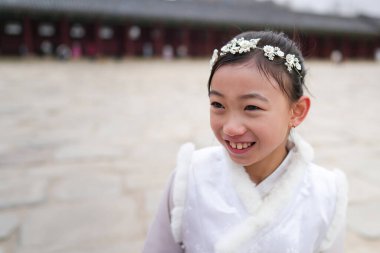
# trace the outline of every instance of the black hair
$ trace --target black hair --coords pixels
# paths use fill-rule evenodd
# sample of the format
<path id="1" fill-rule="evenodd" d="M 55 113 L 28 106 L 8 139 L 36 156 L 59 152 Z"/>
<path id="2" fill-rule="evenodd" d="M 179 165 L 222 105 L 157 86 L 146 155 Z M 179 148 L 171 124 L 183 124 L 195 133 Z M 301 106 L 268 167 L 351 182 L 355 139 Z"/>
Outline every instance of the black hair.
<path id="1" fill-rule="evenodd" d="M 266 44 L 274 47 L 278 47 L 286 54 L 292 54 L 299 59 L 299 63 L 301 66 L 301 70 L 296 71 L 293 69 L 289 72 L 285 63 L 285 59 L 278 57 L 274 57 L 274 59 L 270 60 L 265 56 L 263 51 L 259 49 L 254 49 L 249 52 L 240 54 L 239 53 L 235 54 L 228 53 L 218 58 L 212 67 L 208 82 L 208 92 L 210 92 L 211 81 L 216 71 L 223 65 L 243 63 L 247 62 L 253 59 L 259 71 L 265 75 L 268 79 L 271 77 L 277 82 L 282 90 L 292 102 L 297 101 L 303 94 L 303 90 L 305 86 L 304 81 L 306 73 L 304 63 L 304 59 L 300 50 L 296 43 L 290 39 L 283 33 L 279 33 L 271 31 L 252 31 L 239 34 L 234 38 L 238 39 L 243 37 L 247 40 L 256 39 L 260 38 L 257 47 L 263 48 Z"/>

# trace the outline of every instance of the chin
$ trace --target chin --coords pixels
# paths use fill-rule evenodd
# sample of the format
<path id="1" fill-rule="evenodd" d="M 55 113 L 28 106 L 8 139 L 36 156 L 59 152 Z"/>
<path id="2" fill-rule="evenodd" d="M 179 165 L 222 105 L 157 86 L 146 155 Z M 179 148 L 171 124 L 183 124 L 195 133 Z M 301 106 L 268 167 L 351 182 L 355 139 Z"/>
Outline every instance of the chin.
<path id="1" fill-rule="evenodd" d="M 237 164 L 246 167 L 244 166 L 249 166 L 255 163 L 255 161 L 247 161 L 247 159 L 240 159 L 236 157 L 232 156 L 231 155 L 230 153 L 229 155 L 230 159 Z"/>

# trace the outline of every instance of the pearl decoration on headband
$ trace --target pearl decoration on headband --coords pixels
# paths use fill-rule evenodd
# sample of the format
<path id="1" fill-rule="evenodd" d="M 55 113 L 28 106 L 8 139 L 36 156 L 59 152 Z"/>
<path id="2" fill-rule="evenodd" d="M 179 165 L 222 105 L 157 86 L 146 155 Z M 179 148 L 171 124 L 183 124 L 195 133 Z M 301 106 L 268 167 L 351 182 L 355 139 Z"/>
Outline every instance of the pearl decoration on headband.
<path id="1" fill-rule="evenodd" d="M 218 49 L 214 50 L 212 57 L 210 61 L 211 69 L 217 60 L 218 60 L 219 56 L 223 56 L 229 53 L 236 55 L 236 53 L 241 54 L 249 52 L 254 49 L 259 49 L 264 51 L 264 55 L 272 62 L 276 56 L 280 58 L 285 59 L 285 65 L 290 73 L 294 69 L 298 75 L 302 77 L 299 71 L 303 69 L 302 68 L 299 62 L 299 59 L 292 54 L 288 54 L 285 56 L 284 52 L 278 47 L 274 47 L 270 45 L 266 45 L 262 48 L 258 47 L 257 44 L 261 38 L 255 39 L 247 40 L 243 38 L 238 39 L 234 38 L 220 49 L 220 55 Z"/>

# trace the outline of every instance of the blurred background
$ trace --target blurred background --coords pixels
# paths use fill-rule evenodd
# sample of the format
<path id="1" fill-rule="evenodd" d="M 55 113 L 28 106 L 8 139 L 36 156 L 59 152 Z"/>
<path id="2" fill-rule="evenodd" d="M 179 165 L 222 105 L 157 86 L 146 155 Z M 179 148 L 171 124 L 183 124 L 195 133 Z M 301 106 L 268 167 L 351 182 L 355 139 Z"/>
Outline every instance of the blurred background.
<path id="1" fill-rule="evenodd" d="M 299 42 L 309 71 L 306 81 L 312 97 L 312 108 L 308 119 L 298 130 L 315 148 L 316 162 L 329 168 L 341 168 L 348 176 L 350 187 L 346 243 L 346 252 L 377 253 L 380 249 L 380 138 L 378 133 L 380 122 L 378 97 L 380 93 L 380 2 L 373 0 L 321 0 L 317 1 L 291 0 L 261 1 L 245 0 L 36 0 L 0 0 L 0 253 L 101 253 L 141 252 L 146 233 L 155 213 L 163 188 L 175 166 L 176 152 L 181 144 L 191 141 L 199 148 L 217 144 L 209 128 L 207 86 L 210 53 L 241 31 L 269 29 L 284 32 Z"/>

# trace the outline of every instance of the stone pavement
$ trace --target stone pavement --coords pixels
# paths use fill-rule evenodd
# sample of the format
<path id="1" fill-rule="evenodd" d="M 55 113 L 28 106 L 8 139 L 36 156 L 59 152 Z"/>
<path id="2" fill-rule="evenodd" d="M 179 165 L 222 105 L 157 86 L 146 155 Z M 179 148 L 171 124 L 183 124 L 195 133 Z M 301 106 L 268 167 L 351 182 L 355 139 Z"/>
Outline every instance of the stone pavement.
<path id="1" fill-rule="evenodd" d="M 0 253 L 110 253 L 141 252 L 145 234 L 154 214 L 163 188 L 175 164 L 176 151 L 183 142 L 192 141 L 199 147 L 216 144 L 208 125 L 208 104 L 206 88 L 209 67 L 206 60 L 165 61 L 155 60 L 112 60 L 65 62 L 35 59 L 23 60 L 1 59 L 0 67 Z M 317 162 L 323 166 L 341 168 L 349 175 L 350 191 L 346 252 L 375 253 L 380 252 L 380 144 L 379 83 L 380 63 L 358 62 L 336 65 L 326 62 L 310 62 L 309 88 L 313 96 L 311 115 L 299 130 L 315 147 Z"/>

